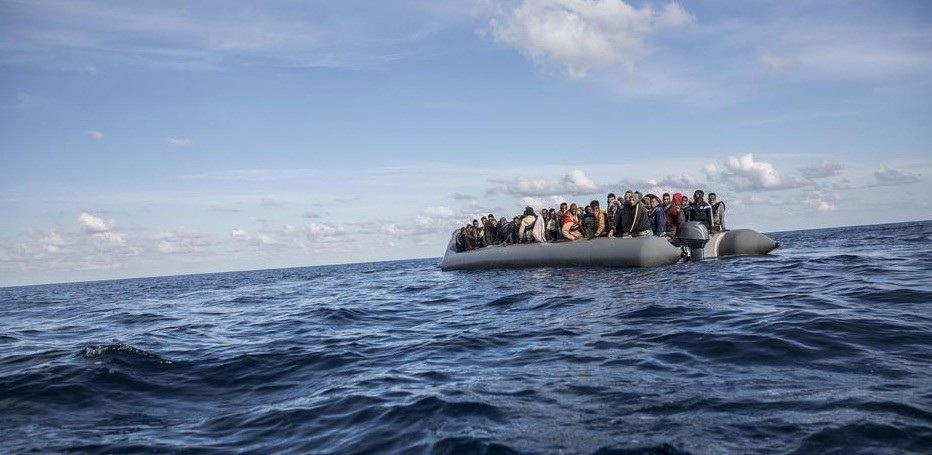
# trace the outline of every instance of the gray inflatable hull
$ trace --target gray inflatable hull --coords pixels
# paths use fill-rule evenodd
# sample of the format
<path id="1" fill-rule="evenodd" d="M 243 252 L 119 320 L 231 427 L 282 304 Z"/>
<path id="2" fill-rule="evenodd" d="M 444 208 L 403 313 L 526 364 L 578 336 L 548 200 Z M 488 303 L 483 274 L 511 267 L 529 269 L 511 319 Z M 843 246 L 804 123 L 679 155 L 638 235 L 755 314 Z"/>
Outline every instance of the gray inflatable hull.
<path id="1" fill-rule="evenodd" d="M 587 267 L 648 267 L 675 264 L 683 258 L 682 248 L 672 245 L 666 238 L 654 237 L 632 238 L 607 238 L 549 243 L 537 243 L 486 247 L 464 252 L 455 252 L 455 232 L 442 259 L 441 266 L 442 271 L 488 269 L 574 266 Z M 704 249 L 705 258 L 766 254 L 778 246 L 776 242 L 764 235 L 748 228 L 713 234 Z"/>

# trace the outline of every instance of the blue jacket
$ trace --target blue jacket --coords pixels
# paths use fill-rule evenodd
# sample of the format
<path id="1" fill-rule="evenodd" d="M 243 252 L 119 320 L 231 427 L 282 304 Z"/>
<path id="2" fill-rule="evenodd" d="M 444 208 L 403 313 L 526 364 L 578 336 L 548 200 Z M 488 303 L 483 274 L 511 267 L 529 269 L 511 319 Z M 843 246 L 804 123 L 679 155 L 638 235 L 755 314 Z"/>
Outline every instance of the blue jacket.
<path id="1" fill-rule="evenodd" d="M 665 233 L 666 227 L 666 216 L 663 207 L 659 205 L 653 209 L 650 218 L 651 229 L 654 236 L 661 236 Z"/>

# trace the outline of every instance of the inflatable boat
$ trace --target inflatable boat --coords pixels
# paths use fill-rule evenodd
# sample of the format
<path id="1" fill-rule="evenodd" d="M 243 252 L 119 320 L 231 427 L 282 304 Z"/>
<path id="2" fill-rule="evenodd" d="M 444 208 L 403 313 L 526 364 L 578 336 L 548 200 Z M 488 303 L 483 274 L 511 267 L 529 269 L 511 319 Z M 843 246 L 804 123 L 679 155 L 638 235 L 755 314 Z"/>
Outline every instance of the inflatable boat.
<path id="1" fill-rule="evenodd" d="M 666 237 L 600 238 L 584 240 L 489 246 L 461 252 L 456 252 L 456 231 L 452 236 L 440 266 L 443 271 L 509 268 L 555 267 L 560 266 L 602 267 L 648 267 L 674 264 L 678 262 L 735 256 L 764 255 L 778 247 L 778 243 L 765 235 L 750 229 L 731 230 L 709 234 L 705 225 L 697 222 L 690 222 L 680 226 L 675 243 Z"/>

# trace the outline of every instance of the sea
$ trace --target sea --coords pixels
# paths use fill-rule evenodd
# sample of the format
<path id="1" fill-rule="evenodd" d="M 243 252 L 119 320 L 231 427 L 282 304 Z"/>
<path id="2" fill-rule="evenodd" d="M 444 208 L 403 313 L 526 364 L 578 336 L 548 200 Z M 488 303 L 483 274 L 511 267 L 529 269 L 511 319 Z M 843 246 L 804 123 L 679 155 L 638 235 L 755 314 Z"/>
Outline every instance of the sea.
<path id="1" fill-rule="evenodd" d="M 569 268 L 441 272 L 438 258 L 345 265 L 6 288 L 0 289 L 0 453 L 388 454 L 932 454 L 932 221 L 906 223 L 769 233 L 781 246 L 770 255 L 714 260 L 643 269 Z"/>

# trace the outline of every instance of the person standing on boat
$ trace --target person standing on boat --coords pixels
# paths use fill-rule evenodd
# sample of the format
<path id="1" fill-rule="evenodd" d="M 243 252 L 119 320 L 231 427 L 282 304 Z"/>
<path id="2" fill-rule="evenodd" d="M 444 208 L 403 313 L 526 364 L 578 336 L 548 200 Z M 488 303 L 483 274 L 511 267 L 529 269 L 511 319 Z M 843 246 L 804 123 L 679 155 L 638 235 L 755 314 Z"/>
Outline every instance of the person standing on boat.
<path id="1" fill-rule="evenodd" d="M 717 194 L 711 191 L 708 196 L 708 201 L 711 206 L 712 216 L 711 220 L 712 232 L 721 232 L 725 231 L 725 204 L 721 201 L 717 201 Z"/>
<path id="2" fill-rule="evenodd" d="M 690 207 L 689 221 L 698 221 L 706 225 L 707 229 L 712 233 L 712 207 L 704 199 L 705 194 L 703 190 L 695 190 L 693 198 L 693 203 Z"/>
<path id="3" fill-rule="evenodd" d="M 681 222 L 682 214 L 680 208 L 680 203 L 681 195 L 676 192 L 676 197 L 671 200 L 671 197 L 669 193 L 664 193 L 663 198 L 663 206 L 666 222 L 665 231 L 669 237 L 675 237 L 676 231 Z"/>
<path id="4" fill-rule="evenodd" d="M 648 209 L 640 201 L 638 196 L 634 194 L 626 195 L 626 202 L 622 207 L 619 225 L 617 227 L 617 231 L 622 233 L 622 237 L 628 238 L 633 237 L 646 237 L 652 235 Z"/>

